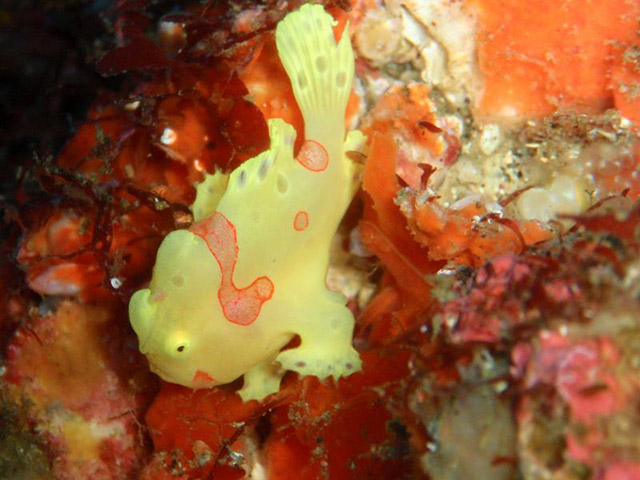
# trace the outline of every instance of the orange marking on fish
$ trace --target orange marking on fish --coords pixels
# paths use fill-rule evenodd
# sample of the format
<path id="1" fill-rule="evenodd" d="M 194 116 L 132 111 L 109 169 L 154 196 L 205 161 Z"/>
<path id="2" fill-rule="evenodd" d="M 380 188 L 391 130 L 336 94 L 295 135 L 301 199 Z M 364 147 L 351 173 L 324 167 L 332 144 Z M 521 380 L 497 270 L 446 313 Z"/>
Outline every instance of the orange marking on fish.
<path id="1" fill-rule="evenodd" d="M 163 291 L 159 291 L 151 296 L 151 300 L 154 301 L 158 302 L 163 301 L 166 297 L 166 293 Z"/>
<path id="2" fill-rule="evenodd" d="M 204 371 L 201 370 L 197 370 L 195 374 L 192 381 L 195 382 L 215 382 L 217 383 L 213 377 L 208 373 Z"/>
<path id="3" fill-rule="evenodd" d="M 219 265 L 222 277 L 218 293 L 219 301 L 226 319 L 230 322 L 245 326 L 252 324 L 259 316 L 262 305 L 272 297 L 274 289 L 274 285 L 270 278 L 266 276 L 259 277 L 248 286 L 243 288 L 237 288 L 233 282 L 233 273 L 237 263 L 239 250 L 237 240 L 237 233 L 234 225 L 222 214 L 215 211 L 211 216 L 193 225 L 190 230 L 205 241 L 209 249 Z"/>
<path id="4" fill-rule="evenodd" d="M 296 213 L 293 224 L 295 231 L 303 231 L 308 227 L 309 223 L 309 217 L 307 212 L 303 211 L 300 211 Z"/>
<path id="5" fill-rule="evenodd" d="M 329 164 L 329 156 L 323 145 L 313 140 L 306 140 L 300 150 L 296 159 L 302 166 L 311 171 L 316 172 L 320 172 L 326 169 Z"/>

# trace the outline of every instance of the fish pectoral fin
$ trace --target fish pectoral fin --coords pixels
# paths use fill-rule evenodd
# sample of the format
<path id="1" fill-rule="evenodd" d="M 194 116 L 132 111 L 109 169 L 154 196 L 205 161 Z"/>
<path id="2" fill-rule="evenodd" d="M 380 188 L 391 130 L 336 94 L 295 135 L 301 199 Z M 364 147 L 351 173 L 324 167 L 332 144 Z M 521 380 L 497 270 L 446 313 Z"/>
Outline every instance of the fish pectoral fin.
<path id="1" fill-rule="evenodd" d="M 361 370 L 361 360 L 358 353 L 352 345 L 354 322 L 353 314 L 343 305 L 335 303 L 330 311 L 319 311 L 313 319 L 307 316 L 298 333 L 301 339 L 301 346 L 283 351 L 275 359 L 286 370 L 292 370 L 304 376 L 309 375 L 324 379 L 331 376 L 336 380 Z"/>
<path id="2" fill-rule="evenodd" d="M 273 357 L 260 363 L 244 374 L 244 386 L 237 392 L 244 402 L 252 400 L 262 401 L 267 396 L 279 391 L 280 383 L 285 372 L 278 363 L 274 362 Z"/>

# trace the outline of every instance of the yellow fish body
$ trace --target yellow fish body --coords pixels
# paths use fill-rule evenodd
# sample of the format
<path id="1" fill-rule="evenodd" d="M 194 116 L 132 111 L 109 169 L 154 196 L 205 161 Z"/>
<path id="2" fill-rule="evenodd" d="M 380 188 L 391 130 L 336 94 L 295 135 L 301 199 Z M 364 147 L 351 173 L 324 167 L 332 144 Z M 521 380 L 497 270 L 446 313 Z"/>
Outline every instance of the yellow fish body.
<path id="1" fill-rule="evenodd" d="M 280 380 L 286 369 L 323 378 L 330 376 L 336 379 L 359 370 L 362 362 L 351 344 L 354 320 L 341 294 L 327 290 L 325 283 L 331 240 L 358 186 L 358 167 L 345 157 L 345 151 L 360 149 L 365 140 L 359 131 L 351 131 L 345 140 L 345 111 L 353 80 L 354 64 L 350 40 L 345 33 L 336 45 L 332 27 L 335 21 L 318 5 L 307 5 L 289 14 L 277 25 L 276 38 L 279 55 L 289 76 L 305 122 L 305 142 L 297 157 L 292 156 L 296 130 L 280 119 L 269 119 L 270 149 L 249 160 L 228 175 L 216 173 L 197 186 L 197 197 L 193 207 L 195 222 L 190 229 L 171 232 L 160 245 L 150 286 L 133 294 L 129 308 L 131 323 L 137 334 L 141 352 L 147 356 L 152 370 L 168 381 L 199 389 L 229 383 L 244 375 L 244 385 L 240 393 L 244 400 L 261 399 L 279 389 Z M 302 342 L 297 348 L 280 351 L 297 334 Z"/>

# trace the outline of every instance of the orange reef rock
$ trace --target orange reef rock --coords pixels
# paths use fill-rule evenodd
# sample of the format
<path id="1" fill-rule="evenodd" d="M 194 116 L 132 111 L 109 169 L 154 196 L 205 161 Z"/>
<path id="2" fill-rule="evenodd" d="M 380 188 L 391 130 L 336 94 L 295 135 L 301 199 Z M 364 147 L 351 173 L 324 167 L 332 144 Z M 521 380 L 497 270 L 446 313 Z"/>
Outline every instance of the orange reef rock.
<path id="1" fill-rule="evenodd" d="M 478 17 L 478 59 L 484 86 L 478 106 L 480 115 L 487 117 L 522 118 L 547 115 L 560 109 L 596 113 L 615 105 L 623 115 L 638 121 L 638 111 L 632 91 L 640 85 L 637 59 L 628 58 L 634 54 L 632 46 L 640 40 L 638 29 L 639 3 L 624 0 L 600 1 L 566 0 L 552 4 L 542 0 L 522 2 L 517 0 L 467 0 L 468 6 Z"/>
<path id="2" fill-rule="evenodd" d="M 146 449 L 137 441 L 141 432 L 136 416 L 140 414 L 142 404 L 152 394 L 150 377 L 136 352 L 121 342 L 121 338 L 131 338 L 123 323 L 119 323 L 108 310 L 67 301 L 59 305 L 54 313 L 33 315 L 15 334 L 6 351 L 7 361 L 4 379 L 24 396 L 31 404 L 29 411 L 30 421 L 38 424 L 48 447 L 55 455 L 51 467 L 54 478 L 82 478 L 89 472 L 101 478 L 123 478 L 139 468 Z"/>

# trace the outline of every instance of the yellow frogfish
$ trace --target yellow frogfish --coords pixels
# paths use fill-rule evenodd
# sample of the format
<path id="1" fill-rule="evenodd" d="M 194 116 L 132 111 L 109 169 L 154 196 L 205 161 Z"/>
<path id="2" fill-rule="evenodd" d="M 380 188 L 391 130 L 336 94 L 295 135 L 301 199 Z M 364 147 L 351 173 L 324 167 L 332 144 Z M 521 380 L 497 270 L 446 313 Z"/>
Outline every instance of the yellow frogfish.
<path id="1" fill-rule="evenodd" d="M 296 133 L 294 128 L 280 119 L 269 119 L 270 149 L 247 161 L 230 174 L 214 173 L 199 184 L 193 209 L 195 223 L 187 230 L 172 231 L 160 245 L 149 288 L 139 290 L 132 296 L 129 307 L 130 320 L 139 340 L 140 351 L 147 356 L 151 369 L 166 381 L 197 389 L 229 383 L 244 375 L 244 386 L 239 392 L 243 400 L 260 399 L 279 390 L 280 380 L 287 369 L 305 375 L 337 379 L 360 370 L 361 360 L 352 345 L 354 319 L 342 295 L 325 287 L 331 240 L 358 186 L 360 167 L 345 156 L 347 151 L 362 149 L 365 140 L 360 131 L 352 131 L 345 137 L 345 112 L 353 81 L 354 69 L 353 51 L 346 32 L 337 43 L 333 32 L 334 20 L 320 5 L 306 5 L 287 15 L 276 27 L 276 40 L 279 56 L 289 77 L 305 123 L 305 142 L 295 158 L 293 148 Z M 282 350 L 297 334 L 301 345 Z"/>

